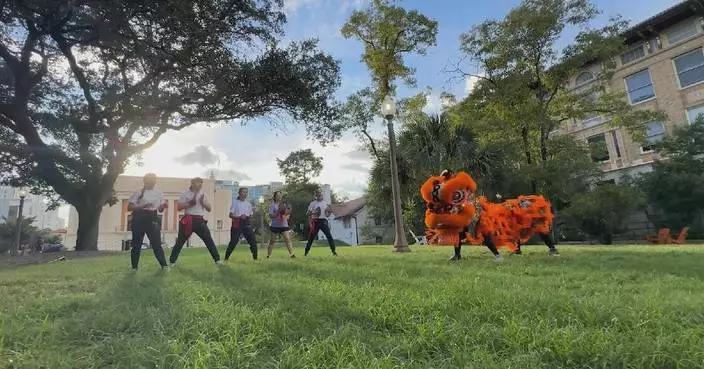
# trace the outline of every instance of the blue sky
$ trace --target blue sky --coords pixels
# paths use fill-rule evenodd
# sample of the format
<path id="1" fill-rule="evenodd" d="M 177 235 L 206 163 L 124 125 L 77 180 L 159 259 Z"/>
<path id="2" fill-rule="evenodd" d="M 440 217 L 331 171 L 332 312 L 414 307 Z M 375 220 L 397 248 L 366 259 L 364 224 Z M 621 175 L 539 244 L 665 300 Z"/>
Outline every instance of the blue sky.
<path id="1" fill-rule="evenodd" d="M 295 126 L 287 127 L 285 131 L 272 129 L 265 120 L 255 120 L 246 126 L 228 125 L 213 127 L 199 127 L 166 135 L 149 151 L 145 152 L 142 165 L 129 166 L 126 174 L 139 175 L 152 171 L 164 177 L 185 177 L 201 175 L 209 168 L 220 168 L 219 177 L 240 179 L 245 185 L 281 180 L 276 164 L 276 157 L 283 158 L 291 151 L 309 147 L 324 158 L 324 169 L 317 181 L 331 184 L 335 191 L 354 197 L 362 194 L 366 185 L 370 158 L 357 150 L 358 142 L 350 133 L 334 145 L 323 147 L 306 139 L 304 130 Z M 483 20 L 502 17 L 513 7 L 518 4 L 517 0 L 405 0 L 400 3 L 407 8 L 414 8 L 439 22 L 437 44 L 425 57 L 412 56 L 407 59 L 408 63 L 417 68 L 418 89 L 400 88 L 399 97 L 413 95 L 428 86 L 432 88 L 431 105 L 438 105 L 437 97 L 441 91 L 449 91 L 461 97 L 465 92 L 464 81 L 449 81 L 450 76 L 442 71 L 460 56 L 458 36 Z M 320 47 L 341 61 L 343 85 L 336 95 L 342 98 L 369 84 L 368 71 L 360 62 L 361 44 L 354 40 L 344 40 L 338 31 L 354 9 L 365 6 L 368 0 L 286 0 L 287 25 L 286 40 L 318 37 Z M 636 23 L 680 2 L 676 0 L 598 0 L 594 1 L 604 13 L 597 22 L 602 23 L 611 16 L 619 14 Z M 378 135 L 383 132 L 379 124 Z"/>

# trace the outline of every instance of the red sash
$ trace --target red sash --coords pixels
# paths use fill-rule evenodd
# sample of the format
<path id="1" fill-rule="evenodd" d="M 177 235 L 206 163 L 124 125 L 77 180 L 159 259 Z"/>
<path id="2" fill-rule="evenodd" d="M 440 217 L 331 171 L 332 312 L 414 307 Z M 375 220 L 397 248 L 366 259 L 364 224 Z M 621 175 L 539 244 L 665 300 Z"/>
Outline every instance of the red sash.
<path id="1" fill-rule="evenodd" d="M 236 218 L 232 218 L 231 227 L 234 228 L 240 228 L 240 218 L 238 217 L 234 217 Z"/>
<path id="2" fill-rule="evenodd" d="M 190 215 L 187 214 L 182 217 L 179 223 L 183 226 L 184 234 L 185 238 L 187 239 L 192 235 L 193 231 L 193 219 L 196 218 L 200 219 L 204 218 L 202 216 L 198 216 Z"/>

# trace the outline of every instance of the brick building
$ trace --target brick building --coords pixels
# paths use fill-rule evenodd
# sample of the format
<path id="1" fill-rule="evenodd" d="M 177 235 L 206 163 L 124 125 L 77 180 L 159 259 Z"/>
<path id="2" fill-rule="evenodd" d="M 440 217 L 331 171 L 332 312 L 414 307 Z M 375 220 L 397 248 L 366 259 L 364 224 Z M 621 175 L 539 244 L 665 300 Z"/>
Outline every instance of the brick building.
<path id="1" fill-rule="evenodd" d="M 590 146 L 593 160 L 599 162 L 607 180 L 616 182 L 623 176 L 650 171 L 652 163 L 657 156 L 650 145 L 660 140 L 677 126 L 692 123 L 704 110 L 704 0 L 688 0 L 668 9 L 630 28 L 624 35 L 628 49 L 617 58 L 617 68 L 607 87 L 614 92 L 625 92 L 630 103 L 637 108 L 664 111 L 668 118 L 664 121 L 642 122 L 646 127 L 647 144 L 643 144 L 633 139 L 625 129 L 612 126 L 608 116 L 591 116 L 581 121 L 570 121 L 552 134 L 569 134 L 584 140 Z M 573 78 L 568 89 L 578 92 L 591 88 L 602 68 L 600 62 L 585 66 L 583 71 Z"/>

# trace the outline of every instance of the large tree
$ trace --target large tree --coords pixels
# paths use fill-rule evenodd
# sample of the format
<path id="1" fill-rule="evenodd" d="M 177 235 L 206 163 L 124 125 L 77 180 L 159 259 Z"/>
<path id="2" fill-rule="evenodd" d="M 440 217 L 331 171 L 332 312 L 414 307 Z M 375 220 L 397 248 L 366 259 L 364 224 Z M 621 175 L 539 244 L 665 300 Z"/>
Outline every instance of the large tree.
<path id="1" fill-rule="evenodd" d="M 284 177 L 287 184 L 305 184 L 309 183 L 311 179 L 319 176 L 323 168 L 322 162 L 323 158 L 315 155 L 311 149 L 305 149 L 292 152 L 283 160 L 278 158 L 276 159 L 281 175 Z"/>
<path id="2" fill-rule="evenodd" d="M 0 2 L 0 163 L 3 182 L 32 187 L 34 192 L 57 193 L 78 211 L 79 220 L 76 249 L 96 249 L 100 211 L 113 197 L 113 184 L 133 157 L 151 146 L 166 132 L 183 129 L 197 123 L 220 122 L 266 116 L 289 117 L 305 123 L 310 135 L 324 142 L 336 138 L 339 132 L 331 122 L 336 113 L 329 103 L 330 96 L 340 83 L 338 62 L 317 50 L 314 42 L 306 41 L 281 48 L 278 44 L 285 18 L 281 10 L 283 0 L 192 0 L 132 0 L 93 2 L 65 0 L 17 0 Z"/>
<path id="3" fill-rule="evenodd" d="M 580 121 L 588 116 L 599 115 L 610 117 L 612 123 L 626 127 L 636 137 L 642 138 L 643 122 L 660 117 L 656 112 L 632 109 L 623 95 L 607 91 L 605 87 L 612 75 L 615 57 L 625 47 L 621 34 L 627 23 L 617 19 L 601 28 L 589 28 L 589 23 L 600 13 L 588 0 L 525 0 L 502 20 L 486 20 L 461 37 L 461 48 L 465 55 L 477 65 L 481 73 L 473 76 L 480 79 L 470 96 L 455 108 L 455 112 L 463 116 L 465 121 L 473 123 L 483 134 L 484 138 L 520 148 L 522 166 L 534 168 L 529 179 L 532 190 L 542 192 L 549 183 L 542 182 L 538 173 L 545 171 L 551 160 L 549 141 L 555 136 L 550 134 L 566 122 L 576 119 Z M 580 91 L 570 91 L 570 79 L 595 62 L 602 66 L 595 82 Z M 568 26 L 580 29 L 575 41 L 559 51 L 558 43 Z M 470 76 L 459 68 L 459 72 L 466 76 Z"/>

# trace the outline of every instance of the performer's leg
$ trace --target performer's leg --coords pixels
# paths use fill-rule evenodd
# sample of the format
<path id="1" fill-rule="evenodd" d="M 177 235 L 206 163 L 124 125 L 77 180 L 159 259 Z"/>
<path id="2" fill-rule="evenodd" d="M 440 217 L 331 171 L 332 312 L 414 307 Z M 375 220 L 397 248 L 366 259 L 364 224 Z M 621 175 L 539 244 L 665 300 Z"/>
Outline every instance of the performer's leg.
<path id="1" fill-rule="evenodd" d="M 309 252 L 313 242 L 315 239 L 317 235 L 319 230 L 318 225 L 319 221 L 315 221 L 314 223 L 313 221 L 313 228 L 310 232 L 310 234 L 305 248 L 305 252 L 304 255 L 307 256 Z"/>
<path id="2" fill-rule="evenodd" d="M 257 244 L 256 239 L 254 235 L 253 230 L 251 226 L 247 226 L 242 229 L 244 236 L 248 243 L 249 244 L 251 253 L 254 260 L 257 260 L 258 252 Z"/>
<path id="3" fill-rule="evenodd" d="M 132 269 L 137 269 L 140 257 L 141 249 L 145 233 L 145 227 L 141 223 L 139 218 L 137 221 L 133 221 L 132 226 L 131 254 L 131 263 Z"/>
<path id="4" fill-rule="evenodd" d="M 171 264 L 175 264 L 182 249 L 187 240 L 185 235 L 184 226 L 179 223 L 179 229 L 177 239 L 175 244 L 171 252 L 169 260 Z"/>
<path id="5" fill-rule="evenodd" d="M 161 245 L 161 235 L 160 224 L 157 222 L 151 222 L 150 224 L 151 226 L 149 230 L 147 230 L 146 234 L 149 239 L 151 247 L 157 260 L 162 267 L 167 267 L 164 251 Z"/>
<path id="6" fill-rule="evenodd" d="M 210 232 L 206 222 L 204 221 L 199 221 L 194 224 L 193 231 L 202 239 L 211 256 L 216 263 L 220 260 L 220 256 L 216 246 Z"/>
<path id="7" fill-rule="evenodd" d="M 556 247 L 556 244 L 553 238 L 550 233 L 546 233 L 548 234 L 540 234 L 540 237 L 543 242 L 547 245 L 549 249 L 549 253 L 547 253 L 551 256 L 560 256 L 559 252 Z"/>
<path id="8" fill-rule="evenodd" d="M 292 241 L 290 236 L 290 232 L 288 231 L 284 232 L 283 231 L 283 236 L 285 244 L 287 248 L 289 255 L 289 257 L 293 258 L 295 257 L 293 249 Z"/>
<path id="9" fill-rule="evenodd" d="M 484 244 L 492 253 L 493 254 L 496 261 L 498 261 L 502 260 L 502 258 L 496 247 L 496 246 L 493 241 L 490 237 L 485 237 Z"/>
<path id="10" fill-rule="evenodd" d="M 518 240 L 516 244 L 516 250 L 512 252 L 512 254 L 516 255 L 520 255 L 522 254 L 521 245 L 522 247 L 520 239 Z"/>
<path id="11" fill-rule="evenodd" d="M 226 262 L 229 259 L 231 255 L 238 243 L 241 235 L 241 228 L 231 228 L 231 237 L 228 246 L 226 250 L 225 258 Z"/>
<path id="12" fill-rule="evenodd" d="M 329 247 L 333 255 L 337 255 L 335 246 L 334 242 L 327 220 L 322 220 L 320 226 L 319 226 L 322 231 L 326 237 L 329 245 Z"/>
<path id="13" fill-rule="evenodd" d="M 454 254 L 450 259 L 450 261 L 457 261 L 461 260 L 461 252 L 462 240 L 466 237 L 466 233 L 464 232 L 460 232 L 459 235 L 457 244 L 454 247 Z"/>
<path id="14" fill-rule="evenodd" d="M 275 241 L 278 237 L 278 236 L 279 235 L 272 230 L 271 229 L 269 242 L 267 248 L 267 258 L 269 258 L 271 256 L 273 249 Z"/>

